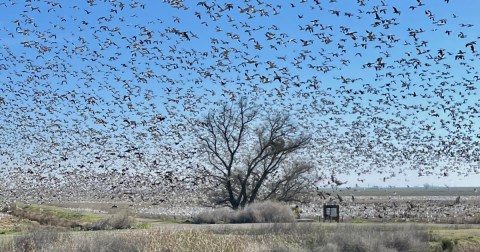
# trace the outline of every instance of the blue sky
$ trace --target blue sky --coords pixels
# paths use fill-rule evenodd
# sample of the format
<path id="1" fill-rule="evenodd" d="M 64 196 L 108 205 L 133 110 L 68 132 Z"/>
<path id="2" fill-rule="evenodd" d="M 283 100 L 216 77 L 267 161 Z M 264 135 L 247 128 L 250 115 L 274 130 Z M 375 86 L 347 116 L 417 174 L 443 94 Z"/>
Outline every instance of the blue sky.
<path id="1" fill-rule="evenodd" d="M 27 159 L 50 166 L 57 163 L 66 168 L 94 159 L 87 167 L 126 165 L 154 169 L 151 163 L 156 160 L 166 166 L 182 166 L 185 159 L 180 157 L 191 145 L 189 126 L 214 106 L 214 102 L 246 96 L 261 106 L 290 111 L 315 139 L 311 160 L 325 172 L 350 173 L 346 178 L 365 177 L 368 184 L 390 185 L 425 184 L 427 174 L 432 173 L 430 184 L 476 185 L 479 148 L 478 93 L 478 51 L 465 45 L 477 41 L 480 35 L 479 22 L 475 12 L 480 6 L 479 1 L 425 1 L 421 6 L 417 0 L 395 1 L 353 1 L 325 1 L 260 1 L 231 2 L 231 9 L 226 1 L 184 2 L 186 9 L 173 7 L 164 1 L 122 5 L 119 1 L 61 1 L 57 4 L 49 1 L 10 2 L 0 6 L 1 53 L 4 60 L 2 72 L 4 104 L 0 113 L 5 166 L 24 165 Z M 143 148 L 145 159 L 106 161 L 112 151 L 127 150 L 132 147 Z M 465 59 L 454 59 L 461 54 Z"/>

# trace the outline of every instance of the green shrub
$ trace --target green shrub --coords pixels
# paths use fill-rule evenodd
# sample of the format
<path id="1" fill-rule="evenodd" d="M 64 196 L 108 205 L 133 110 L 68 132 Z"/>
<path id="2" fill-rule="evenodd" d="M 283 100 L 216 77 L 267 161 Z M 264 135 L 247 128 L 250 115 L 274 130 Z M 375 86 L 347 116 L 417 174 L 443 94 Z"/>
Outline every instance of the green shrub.
<path id="1" fill-rule="evenodd" d="M 454 246 L 454 242 L 452 240 L 448 239 L 443 239 L 445 240 L 442 240 L 441 244 L 443 252 L 444 251 L 453 251 Z"/>

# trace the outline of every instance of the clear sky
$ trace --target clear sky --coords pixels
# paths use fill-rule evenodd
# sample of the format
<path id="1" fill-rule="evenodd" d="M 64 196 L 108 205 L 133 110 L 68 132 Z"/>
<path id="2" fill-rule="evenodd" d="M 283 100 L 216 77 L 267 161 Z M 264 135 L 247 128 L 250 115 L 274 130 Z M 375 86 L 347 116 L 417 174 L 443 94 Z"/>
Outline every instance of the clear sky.
<path id="1" fill-rule="evenodd" d="M 478 13 L 480 2 L 472 0 L 430 1 L 405 0 L 401 1 L 348 0 L 236 1 L 42 1 L 8 1 L 0 6 L 1 61 L 0 126 L 3 133 L 0 139 L 2 167 L 31 166 L 46 174 L 61 173 L 74 168 L 119 170 L 123 167 L 152 170 L 164 167 L 183 167 L 195 162 L 191 127 L 220 100 L 234 100 L 243 95 L 268 110 L 274 108 L 293 114 L 298 122 L 315 140 L 307 158 L 326 173 L 342 174 L 353 185 L 362 179 L 364 185 L 396 186 L 429 184 L 478 186 L 479 137 L 478 52 L 476 43 L 480 35 Z"/>

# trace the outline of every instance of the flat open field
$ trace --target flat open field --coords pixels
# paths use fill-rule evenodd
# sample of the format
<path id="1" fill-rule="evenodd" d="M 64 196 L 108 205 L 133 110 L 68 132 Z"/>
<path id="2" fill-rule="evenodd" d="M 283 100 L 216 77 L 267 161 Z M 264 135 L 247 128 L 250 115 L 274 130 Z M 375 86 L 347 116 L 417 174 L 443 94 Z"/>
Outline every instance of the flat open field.
<path id="1" fill-rule="evenodd" d="M 146 201 L 136 205 L 129 202 L 83 200 L 74 202 L 51 202 L 29 207 L 34 211 L 84 220 L 104 219 L 119 215 L 128 215 L 136 223 L 126 230 L 82 231 L 61 231 L 62 234 L 68 234 L 68 238 L 62 238 L 57 234 L 59 248 L 75 251 L 93 251 L 109 244 L 98 244 L 100 238 L 108 240 L 118 245 L 118 251 L 136 251 L 133 247 L 118 241 L 132 239 L 130 244 L 141 251 L 159 250 L 180 251 L 343 251 L 356 248 L 365 249 L 357 251 L 480 251 L 480 195 L 472 188 L 382 188 L 358 189 L 328 190 L 322 191 L 326 198 L 316 198 L 313 203 L 301 205 L 303 211 L 302 218 L 308 218 L 314 221 L 308 223 L 276 224 L 188 224 L 195 215 L 203 211 L 211 211 L 211 208 L 185 204 L 181 205 L 153 204 Z M 36 236 L 30 233 L 31 227 L 42 228 L 27 221 L 2 213 L 0 217 L 1 242 L 13 251 L 25 251 L 13 249 L 16 240 Z M 340 204 L 341 223 L 324 223 L 322 217 L 322 204 Z M 82 250 L 79 245 L 86 242 L 99 246 Z M 51 245 L 44 244 L 44 251 L 51 251 Z M 410 247 L 401 247 L 400 243 L 409 243 Z M 222 241 L 226 240 L 237 246 L 230 246 Z M 371 237 L 380 237 L 378 241 L 370 241 Z M 188 240 L 189 244 L 177 245 Z M 389 237 L 397 237 L 393 241 Z"/>

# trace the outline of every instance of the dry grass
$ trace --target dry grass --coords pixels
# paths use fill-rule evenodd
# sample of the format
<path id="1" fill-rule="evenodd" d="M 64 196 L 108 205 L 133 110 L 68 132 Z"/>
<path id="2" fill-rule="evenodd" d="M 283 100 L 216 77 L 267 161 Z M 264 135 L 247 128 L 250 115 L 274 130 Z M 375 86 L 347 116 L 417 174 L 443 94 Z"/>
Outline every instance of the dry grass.
<path id="1" fill-rule="evenodd" d="M 26 251 L 24 252 L 33 251 L 48 251 L 48 249 L 57 244 L 61 244 L 68 243 L 70 237 L 68 233 L 64 232 L 65 230 L 60 229 L 52 227 L 33 227 L 24 235 L 20 236 L 16 236 L 12 239 L 10 243 L 2 244 L 1 251 Z"/>
<path id="2" fill-rule="evenodd" d="M 207 230 L 167 230 L 163 229 L 149 230 L 131 230 L 124 232 L 87 232 L 66 234 L 53 229 L 33 230 L 21 237 L 12 238 L 9 242 L 0 245 L 0 251 L 79 251 L 84 252 L 93 251 L 235 251 L 377 251 L 381 252 L 396 251 L 428 251 L 429 233 L 425 230 L 416 226 L 406 225 L 330 225 L 298 223 L 284 224 L 277 223 L 257 225 L 249 228 L 234 226 L 228 229 L 214 227 Z"/>
<path id="3" fill-rule="evenodd" d="M 145 231 L 134 231 L 118 233 L 116 232 L 86 233 L 80 233 L 68 236 L 59 236 L 58 233 L 42 232 L 33 232 L 21 237 L 14 238 L 9 242 L 0 244 L 0 251 L 10 251 L 14 252 L 19 251 L 47 251 L 52 252 L 69 251 L 76 252 L 99 251 L 123 251 L 127 252 L 144 251 L 206 251 L 254 251 L 248 248 L 252 245 L 245 242 L 244 237 L 239 236 L 221 235 L 214 235 L 206 231 L 198 230 L 179 231 L 151 230 Z"/>
<path id="4" fill-rule="evenodd" d="M 276 251 L 364 251 L 426 251 L 428 245 L 430 234 L 424 229 L 410 225 L 364 225 L 360 224 L 332 225 L 324 225 L 317 223 L 278 223 L 250 229 L 237 229 L 233 228 L 221 230 L 217 230 L 216 233 L 233 234 L 257 237 L 266 237 L 266 240 L 276 241 L 268 245 Z"/>

